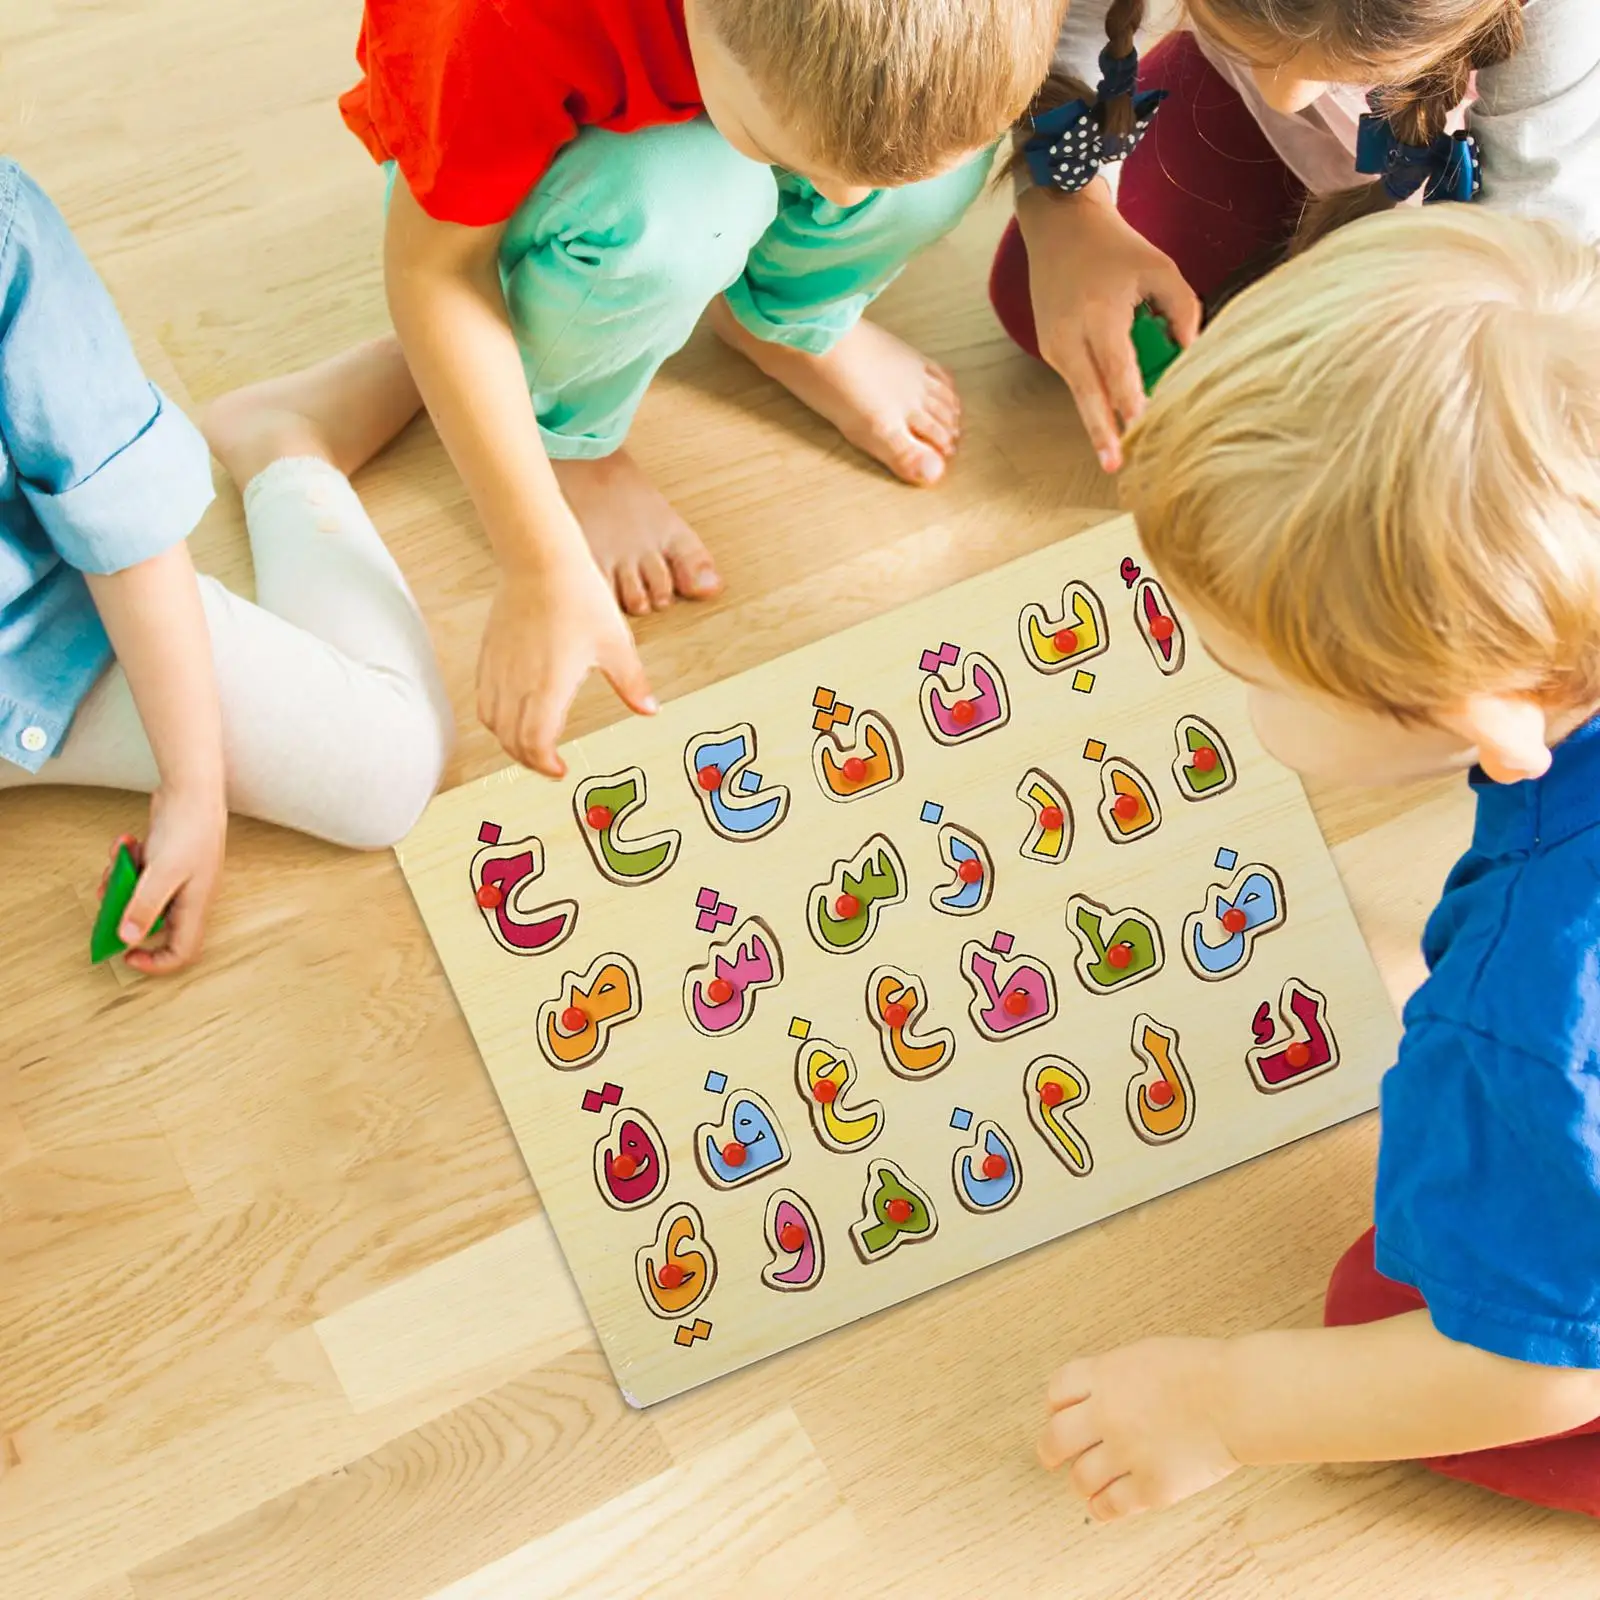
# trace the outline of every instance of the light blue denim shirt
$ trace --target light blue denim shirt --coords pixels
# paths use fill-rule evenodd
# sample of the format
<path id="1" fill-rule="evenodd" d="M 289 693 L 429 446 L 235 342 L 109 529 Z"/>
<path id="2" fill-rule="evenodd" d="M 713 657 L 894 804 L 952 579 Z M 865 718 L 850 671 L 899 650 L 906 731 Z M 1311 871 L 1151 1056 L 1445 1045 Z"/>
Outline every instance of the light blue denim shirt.
<path id="1" fill-rule="evenodd" d="M 208 448 L 195 427 L 144 376 L 110 297 L 52 203 L 15 163 L 0 158 L 0 758 L 37 772 L 62 741 L 78 706 L 113 655 L 82 573 L 113 574 L 160 554 L 189 535 L 213 497 Z"/>

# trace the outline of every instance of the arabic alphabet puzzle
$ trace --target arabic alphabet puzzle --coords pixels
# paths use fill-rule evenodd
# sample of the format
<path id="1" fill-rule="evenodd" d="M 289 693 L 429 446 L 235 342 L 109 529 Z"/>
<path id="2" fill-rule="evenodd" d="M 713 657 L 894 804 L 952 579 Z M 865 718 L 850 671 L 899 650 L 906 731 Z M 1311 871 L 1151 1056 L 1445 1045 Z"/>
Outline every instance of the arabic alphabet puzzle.
<path id="1" fill-rule="evenodd" d="M 1143 561 L 1124 518 L 570 745 L 561 785 L 515 768 L 440 796 L 398 854 L 625 1396 L 647 1405 L 1368 1109 L 1398 1036 L 1395 1020 L 1298 781 L 1255 743 L 1241 691 L 1206 656 Z"/>

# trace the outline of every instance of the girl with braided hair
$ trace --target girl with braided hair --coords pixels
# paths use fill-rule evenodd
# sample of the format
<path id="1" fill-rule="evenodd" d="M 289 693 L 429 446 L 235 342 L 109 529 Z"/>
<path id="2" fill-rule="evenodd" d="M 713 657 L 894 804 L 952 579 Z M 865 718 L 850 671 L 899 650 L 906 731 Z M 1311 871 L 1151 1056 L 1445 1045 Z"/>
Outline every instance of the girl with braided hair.
<path id="1" fill-rule="evenodd" d="M 991 298 L 1008 334 L 1065 378 L 1104 468 L 1121 465 L 1120 431 L 1141 413 L 1144 399 L 1129 331 L 1133 310 L 1146 300 L 1164 315 L 1180 345 L 1192 342 L 1207 308 L 1346 220 L 1409 200 L 1477 200 L 1493 209 L 1556 219 L 1587 240 L 1600 239 L 1600 5 L 1591 0 L 1183 0 L 1183 24 L 1140 59 L 1134 44 L 1148 8 L 1142 0 L 1072 0 L 1050 75 L 1017 139 L 1018 216 L 1002 241 L 991 276 Z M 1115 199 L 1105 176 L 1121 164 Z"/>

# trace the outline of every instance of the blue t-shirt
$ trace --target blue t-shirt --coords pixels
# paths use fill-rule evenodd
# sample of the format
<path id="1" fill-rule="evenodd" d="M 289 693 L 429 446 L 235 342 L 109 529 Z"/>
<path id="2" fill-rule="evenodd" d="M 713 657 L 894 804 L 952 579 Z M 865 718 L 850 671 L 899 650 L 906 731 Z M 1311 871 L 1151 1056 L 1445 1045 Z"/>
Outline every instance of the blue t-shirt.
<path id="1" fill-rule="evenodd" d="M 1430 975 L 1406 1006 L 1398 1061 L 1384 1078 L 1376 1203 L 1377 1269 L 1421 1292 L 1437 1329 L 1448 1337 L 1513 1359 L 1559 1367 L 1600 1368 L 1600 717 L 1558 745 L 1548 774 L 1536 781 L 1497 786 L 1474 772 L 1477 812 L 1473 843 L 1452 872 L 1423 937 Z"/>
<path id="2" fill-rule="evenodd" d="M 36 772 L 63 740 L 78 705 L 109 662 L 112 652 L 82 574 L 119 572 L 165 551 L 189 535 L 213 497 L 209 452 L 197 429 L 145 377 L 110 298 L 56 209 L 14 162 L 0 158 L 0 758 Z"/>

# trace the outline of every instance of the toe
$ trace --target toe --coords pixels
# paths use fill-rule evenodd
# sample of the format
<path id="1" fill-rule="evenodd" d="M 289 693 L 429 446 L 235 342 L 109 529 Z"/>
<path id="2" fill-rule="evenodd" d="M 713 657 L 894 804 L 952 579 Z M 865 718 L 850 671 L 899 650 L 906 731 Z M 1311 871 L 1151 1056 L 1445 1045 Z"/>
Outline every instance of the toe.
<path id="1" fill-rule="evenodd" d="M 633 616 L 643 616 L 651 610 L 650 599 L 641 573 L 636 565 L 629 563 L 618 567 L 615 574 L 615 583 L 619 601 L 624 611 Z"/>
<path id="2" fill-rule="evenodd" d="M 931 390 L 925 398 L 922 410 L 925 414 L 939 422 L 954 435 L 959 436 L 962 429 L 962 409 L 958 398 L 951 391 Z"/>
<path id="3" fill-rule="evenodd" d="M 937 397 L 940 402 L 949 406 L 958 414 L 961 408 L 960 393 L 955 379 L 948 369 L 930 362 L 926 368 L 926 389 L 930 397 Z"/>
<path id="4" fill-rule="evenodd" d="M 923 408 L 930 414 L 936 416 L 957 434 L 961 432 L 963 421 L 963 409 L 959 396 L 953 389 L 933 388 L 927 393 Z"/>
<path id="5" fill-rule="evenodd" d="M 641 576 L 651 607 L 656 610 L 663 610 L 672 603 L 674 596 L 674 582 L 664 554 L 653 549 L 642 556 L 640 562 Z"/>
<path id="6" fill-rule="evenodd" d="M 710 598 L 721 590 L 722 581 L 709 552 L 697 537 L 685 530 L 684 535 L 667 546 L 665 555 L 677 592 L 688 599 Z"/>
<path id="7" fill-rule="evenodd" d="M 913 435 L 931 445 L 947 458 L 956 448 L 958 434 L 950 424 L 930 412 L 922 412 L 911 415 L 908 425 Z"/>
<path id="8" fill-rule="evenodd" d="M 903 480 L 914 485 L 925 486 L 936 482 L 944 475 L 945 461 L 940 452 L 907 430 L 881 438 L 873 453 Z"/>

